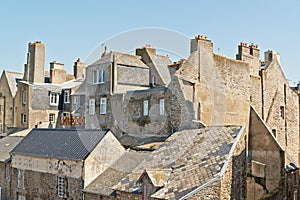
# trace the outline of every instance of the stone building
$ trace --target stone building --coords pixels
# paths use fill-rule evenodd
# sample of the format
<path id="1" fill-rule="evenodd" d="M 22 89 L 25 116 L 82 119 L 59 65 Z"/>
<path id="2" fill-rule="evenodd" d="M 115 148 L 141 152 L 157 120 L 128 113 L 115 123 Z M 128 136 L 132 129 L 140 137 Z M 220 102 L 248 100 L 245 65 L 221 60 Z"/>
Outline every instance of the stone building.
<path id="1" fill-rule="evenodd" d="M 181 90 L 177 88 L 179 80 L 172 80 L 171 73 L 168 66 L 171 62 L 168 57 L 157 54 L 155 48 L 147 46 L 136 50 L 136 55 L 114 52 L 104 53 L 100 59 L 87 68 L 87 78 L 85 82 L 86 92 L 86 128 L 110 128 L 118 137 L 125 133 L 138 134 L 169 134 L 175 131 L 190 128 L 198 128 L 203 126 L 199 121 L 195 120 L 191 104 L 187 102 Z"/>
<path id="2" fill-rule="evenodd" d="M 70 116 L 72 106 L 71 94 L 77 90 L 82 83 L 85 77 L 85 64 L 77 60 L 74 65 L 74 75 L 67 74 L 64 68 L 64 64 L 55 61 L 50 63 L 50 75 L 49 79 L 45 79 L 43 75 L 45 73 L 44 68 L 45 46 L 40 42 L 36 42 L 28 44 L 27 62 L 25 65 L 24 75 L 23 79 L 18 82 L 18 89 L 16 92 L 15 101 L 15 114 L 14 118 L 16 127 L 25 129 L 28 128 L 53 128 L 71 124 L 70 123 L 71 119 L 61 119 L 61 117 Z"/>
<path id="3" fill-rule="evenodd" d="M 0 199 L 3 200 L 10 200 L 11 182 L 11 158 L 9 154 L 11 150 L 15 148 L 15 146 L 24 138 L 20 137 L 16 137 L 8 136 L 7 137 L 0 139 L 0 188 Z"/>
<path id="4" fill-rule="evenodd" d="M 267 182 L 259 195 L 263 196 L 280 189 L 282 178 L 287 183 L 291 173 L 288 166 L 294 166 L 292 171 L 297 171 L 299 163 L 299 105 L 297 95 L 289 86 L 283 73 L 281 67 L 279 54 L 270 50 L 266 51 L 264 60 L 260 61 L 260 51 L 257 45 L 242 43 L 238 46 L 238 52 L 235 60 L 213 53 L 213 43 L 206 36 L 197 35 L 191 42 L 191 52 L 188 58 L 172 64 L 166 58 L 160 57 L 166 62 L 158 61 L 152 58 L 156 53 L 152 47 L 147 46 L 136 51 L 136 55 L 132 55 L 117 53 L 104 53 L 103 57 L 87 68 L 87 77 L 86 86 L 90 89 L 86 97 L 87 113 L 87 123 L 94 128 L 110 128 L 119 136 L 125 133 L 144 134 L 170 134 L 176 131 L 202 127 L 200 126 L 233 125 L 244 126 L 247 133 L 247 151 L 258 153 L 249 155 L 247 161 L 249 174 L 255 165 L 269 170 L 262 179 Z M 261 122 L 267 127 L 264 133 L 270 142 L 270 148 L 267 152 L 275 151 L 276 159 L 270 161 L 265 149 L 260 141 L 252 139 L 261 131 L 258 127 Z M 295 195 L 295 189 L 288 188 L 286 184 L 285 190 L 280 197 L 285 197 L 291 192 Z M 254 124 L 253 108 L 261 120 Z M 248 194 L 260 186 L 253 188 L 249 183 Z M 270 167 L 275 166 L 274 171 L 270 172 Z M 249 200 L 258 198 L 250 195 Z M 159 115 L 163 109 L 164 115 Z"/>
<path id="5" fill-rule="evenodd" d="M 13 127 L 15 127 L 15 114 L 14 110 L 15 104 L 15 97 L 17 90 L 17 82 L 23 78 L 23 74 L 22 73 L 10 72 L 6 70 L 5 69 L 2 73 L 0 80 L 0 91 L 1 95 L 0 100 L 0 133 L 7 133 Z"/>
<path id="6" fill-rule="evenodd" d="M 11 152 L 12 165 L 11 186 L 11 199 L 78 199 L 82 199 L 82 191 L 86 185 L 89 185 L 94 179 L 122 156 L 125 151 L 123 147 L 109 130 L 98 130 L 54 129 L 33 129 Z"/>

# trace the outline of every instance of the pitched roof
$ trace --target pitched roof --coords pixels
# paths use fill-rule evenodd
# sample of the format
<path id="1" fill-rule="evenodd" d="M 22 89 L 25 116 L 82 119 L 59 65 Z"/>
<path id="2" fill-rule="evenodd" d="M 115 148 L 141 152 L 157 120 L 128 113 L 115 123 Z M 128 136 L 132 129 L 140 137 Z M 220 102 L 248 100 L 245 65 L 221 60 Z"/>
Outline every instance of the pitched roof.
<path id="1" fill-rule="evenodd" d="M 18 137 L 8 136 L 1 139 L 0 140 L 0 162 L 6 162 L 10 160 L 10 156 L 9 154 L 12 149 L 24 138 L 22 137 Z"/>
<path id="2" fill-rule="evenodd" d="M 132 150 L 125 152 L 115 163 L 96 178 L 93 182 L 86 187 L 84 191 L 90 193 L 99 194 L 107 196 L 109 196 L 114 192 L 113 187 L 115 185 L 123 178 L 133 171 L 133 169 L 149 155 L 149 153 L 147 152 L 139 152 L 131 151 Z"/>
<path id="3" fill-rule="evenodd" d="M 149 54 L 151 57 L 158 72 L 163 80 L 165 84 L 167 84 L 171 81 L 171 77 L 168 65 L 172 64 L 172 61 L 166 56 L 159 55 L 155 54 Z"/>
<path id="4" fill-rule="evenodd" d="M 106 55 L 102 57 L 91 65 L 90 66 L 100 65 L 103 64 L 107 64 L 113 62 L 113 55 L 114 57 L 115 55 L 117 64 L 122 65 L 139 67 L 146 68 L 148 68 L 148 66 L 144 63 L 141 61 L 141 57 L 136 55 L 112 51 Z"/>
<path id="5" fill-rule="evenodd" d="M 117 190 L 128 192 L 133 192 L 138 190 L 137 181 L 144 170 L 172 169 L 172 171 L 166 179 L 167 180 L 162 189 L 158 190 L 152 197 L 162 199 L 178 199 L 188 194 L 198 188 L 208 183 L 212 180 L 220 175 L 223 167 L 227 166 L 228 160 L 231 155 L 232 149 L 238 140 L 243 130 L 243 128 L 239 126 L 217 126 L 215 127 L 210 127 L 194 130 L 187 130 L 173 134 L 167 141 L 156 150 L 147 158 L 133 170 L 133 172 L 121 180 L 114 188 Z"/>
<path id="6" fill-rule="evenodd" d="M 8 71 L 4 70 L 5 73 L 8 81 L 9 88 L 13 97 L 16 95 L 17 89 L 17 81 L 23 78 L 23 73 L 13 72 Z"/>
<path id="7" fill-rule="evenodd" d="M 65 159 L 74 160 L 84 160 L 91 152 L 102 139 L 107 132 L 107 130 L 94 129 L 92 130 L 84 129 L 80 130 L 76 129 L 34 129 L 12 150 L 11 154 L 18 154 L 32 156 L 44 157 Z"/>

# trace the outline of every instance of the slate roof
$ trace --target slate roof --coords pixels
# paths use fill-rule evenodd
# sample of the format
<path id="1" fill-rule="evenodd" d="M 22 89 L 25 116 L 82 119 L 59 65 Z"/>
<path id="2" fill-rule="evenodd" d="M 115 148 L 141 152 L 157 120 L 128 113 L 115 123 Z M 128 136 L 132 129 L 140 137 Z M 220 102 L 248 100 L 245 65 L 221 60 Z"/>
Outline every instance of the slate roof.
<path id="1" fill-rule="evenodd" d="M 168 66 L 168 65 L 172 64 L 172 61 L 166 56 L 159 55 L 155 54 L 149 54 L 153 61 L 159 74 L 160 74 L 165 84 L 167 84 L 171 81 L 171 77 L 170 72 Z"/>
<path id="2" fill-rule="evenodd" d="M 91 65 L 89 66 L 92 66 L 106 64 L 113 62 L 113 56 L 117 57 L 116 58 L 117 64 L 122 65 L 134 66 L 137 67 L 148 68 L 148 66 L 144 63 L 141 61 L 141 57 L 136 55 L 124 53 L 112 51 L 106 55 L 102 57 Z"/>
<path id="3" fill-rule="evenodd" d="M 12 72 L 4 70 L 3 73 L 5 73 L 8 81 L 9 88 L 13 97 L 16 95 L 17 89 L 17 80 L 19 80 L 23 78 L 23 73 Z"/>
<path id="4" fill-rule="evenodd" d="M 76 129 L 33 129 L 11 152 L 11 154 L 18 154 L 30 156 L 35 156 L 42 157 L 63 159 L 74 160 L 84 160 L 91 152 L 102 139 L 108 130 L 95 129 L 91 130 L 85 129 L 80 130 Z"/>
<path id="5" fill-rule="evenodd" d="M 208 183 L 221 175 L 222 168 L 227 166 L 228 160 L 236 143 L 243 132 L 244 128 L 239 126 L 217 126 L 215 127 L 210 127 L 194 130 L 187 130 L 175 133 L 167 139 L 167 141 L 156 150 L 151 153 L 147 158 L 134 169 L 132 173 L 122 179 L 114 188 L 117 190 L 128 192 L 133 192 L 138 190 L 140 186 L 137 185 L 137 181 L 145 169 L 148 170 L 171 169 L 172 171 L 163 187 L 156 192 L 152 197 L 162 199 L 178 199 L 188 194 L 198 188 Z"/>
<path id="6" fill-rule="evenodd" d="M 113 187 L 115 185 L 124 177 L 131 173 L 133 169 L 149 155 L 149 153 L 145 152 L 139 152 L 131 151 L 132 150 L 125 152 L 118 161 L 117 161 L 100 175 L 90 184 L 86 187 L 84 191 L 89 193 L 100 194 L 106 196 L 110 196 L 114 192 Z"/>
<path id="7" fill-rule="evenodd" d="M 0 162 L 8 162 L 10 160 L 10 156 L 9 154 L 11 150 L 15 148 L 15 146 L 24 138 L 22 137 L 18 137 L 8 136 L 1 139 L 0 140 Z"/>

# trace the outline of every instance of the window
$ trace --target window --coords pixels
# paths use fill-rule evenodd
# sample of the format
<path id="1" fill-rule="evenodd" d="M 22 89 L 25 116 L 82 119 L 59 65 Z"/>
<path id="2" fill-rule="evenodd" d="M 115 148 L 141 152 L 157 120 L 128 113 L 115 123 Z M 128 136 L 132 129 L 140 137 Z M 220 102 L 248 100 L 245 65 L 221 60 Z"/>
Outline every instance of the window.
<path id="1" fill-rule="evenodd" d="M 165 102 L 164 99 L 160 99 L 160 112 L 159 110 L 160 115 L 164 115 L 165 110 L 164 105 Z"/>
<path id="2" fill-rule="evenodd" d="M 149 101 L 148 100 L 144 100 L 143 105 L 143 114 L 144 116 L 148 116 L 148 103 Z"/>
<path id="3" fill-rule="evenodd" d="M 27 119 L 26 116 L 27 115 L 22 113 L 21 116 L 21 121 L 23 124 L 26 123 Z"/>
<path id="4" fill-rule="evenodd" d="M 67 90 L 65 90 L 64 93 L 64 103 L 70 103 L 70 92 Z"/>
<path id="5" fill-rule="evenodd" d="M 25 104 L 26 104 L 27 100 L 27 91 L 23 91 L 22 96 L 22 103 Z"/>
<path id="6" fill-rule="evenodd" d="M 152 82 L 152 87 L 155 87 L 156 85 L 156 77 L 154 76 L 152 76 L 152 80 L 151 84 Z"/>
<path id="7" fill-rule="evenodd" d="M 283 120 L 284 118 L 284 106 L 280 106 L 280 115 Z"/>
<path id="8" fill-rule="evenodd" d="M 78 96 L 74 96 L 73 99 L 73 104 L 78 104 Z"/>
<path id="9" fill-rule="evenodd" d="M 95 113 L 95 99 L 90 99 L 89 102 L 89 115 L 94 115 Z"/>
<path id="10" fill-rule="evenodd" d="M 51 113 L 49 115 L 49 120 L 50 122 L 54 122 L 55 120 L 55 114 Z"/>
<path id="11" fill-rule="evenodd" d="M 106 114 L 106 98 L 101 98 L 100 101 L 100 114 Z"/>
<path id="12" fill-rule="evenodd" d="M 58 188 L 57 186 L 58 190 L 58 197 L 62 197 L 60 198 L 64 197 L 64 177 L 60 176 L 59 175 L 57 180 L 58 182 Z"/>
<path id="13" fill-rule="evenodd" d="M 272 133 L 274 136 L 275 138 L 276 136 L 276 129 L 272 129 Z"/>
<path id="14" fill-rule="evenodd" d="M 50 93 L 50 105 L 54 106 L 58 106 L 59 100 L 59 94 L 57 93 Z"/>
<path id="15" fill-rule="evenodd" d="M 96 84 L 100 84 L 104 83 L 105 79 L 104 78 L 104 70 L 102 69 L 100 70 L 93 71 L 93 83 Z"/>
<path id="16" fill-rule="evenodd" d="M 19 188 L 23 189 L 24 187 L 24 170 L 18 169 L 18 188 Z"/>

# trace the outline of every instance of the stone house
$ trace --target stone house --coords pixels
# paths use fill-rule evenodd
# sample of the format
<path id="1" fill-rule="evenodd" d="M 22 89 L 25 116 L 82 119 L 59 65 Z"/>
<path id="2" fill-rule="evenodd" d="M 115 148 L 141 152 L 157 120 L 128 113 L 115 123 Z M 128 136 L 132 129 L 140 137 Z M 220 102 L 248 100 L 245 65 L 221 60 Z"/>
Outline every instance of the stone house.
<path id="1" fill-rule="evenodd" d="M 111 128 L 118 137 L 125 133 L 138 134 L 169 134 L 177 130 L 181 130 L 185 128 L 198 128 L 203 125 L 199 122 L 194 121 L 194 115 L 190 107 L 192 106 L 185 98 L 181 90 L 176 88 L 178 84 L 176 80 L 173 81 L 174 84 L 170 85 L 172 77 L 168 65 L 172 63 L 168 57 L 157 54 L 155 49 L 149 46 L 147 46 L 136 50 L 136 55 L 114 52 L 104 52 L 101 58 L 87 68 L 87 78 L 85 82 L 86 92 L 86 128 Z M 182 121 L 186 122 L 183 126 Z"/>
<path id="2" fill-rule="evenodd" d="M 1 139 L 0 140 L 0 199 L 3 200 L 10 200 L 11 182 L 11 162 L 10 151 L 15 148 L 15 146 L 24 138 L 22 137 L 18 137 L 8 136 Z"/>
<path id="3" fill-rule="evenodd" d="M 52 128 L 59 127 L 61 123 L 60 117 L 69 116 L 72 111 L 70 104 L 72 105 L 71 94 L 77 90 L 82 83 L 85 77 L 85 64 L 77 60 L 74 64 L 74 75 L 67 74 L 64 68 L 64 64 L 55 61 L 50 63 L 50 77 L 46 80 L 41 74 L 45 73 L 44 68 L 45 46 L 39 42 L 29 43 L 28 47 L 27 62 L 25 65 L 24 75 L 23 79 L 18 82 L 18 88 L 15 99 L 15 126 L 19 128 Z M 67 121 L 68 123 L 72 120 L 68 119 Z"/>
<path id="4" fill-rule="evenodd" d="M 15 122 L 14 120 L 15 116 L 15 112 L 13 112 L 15 105 L 15 97 L 17 90 L 17 82 L 23 78 L 23 74 L 22 73 L 10 72 L 6 70 L 3 70 L 0 80 L 0 91 L 1 95 L 0 100 L 0 133 L 9 132 L 9 130 L 13 127 L 15 127 Z"/>
<path id="5" fill-rule="evenodd" d="M 11 152 L 12 165 L 11 186 L 11 199 L 23 198 L 24 199 L 82 199 L 82 190 L 88 185 L 100 174 L 108 168 L 124 154 L 125 150 L 123 147 L 109 130 L 65 129 L 33 129 Z"/>

